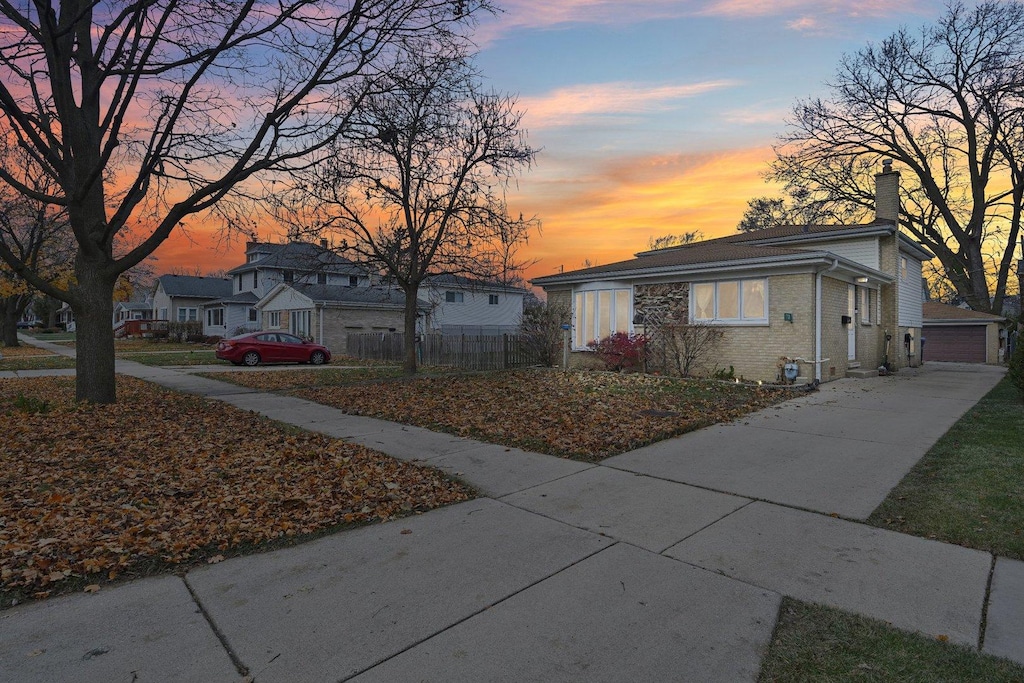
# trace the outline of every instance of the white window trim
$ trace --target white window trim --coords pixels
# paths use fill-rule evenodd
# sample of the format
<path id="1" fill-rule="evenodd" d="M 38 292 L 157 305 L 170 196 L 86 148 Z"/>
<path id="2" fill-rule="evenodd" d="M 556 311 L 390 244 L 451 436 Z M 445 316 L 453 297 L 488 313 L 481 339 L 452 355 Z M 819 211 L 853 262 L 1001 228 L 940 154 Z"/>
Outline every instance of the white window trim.
<path id="1" fill-rule="evenodd" d="M 770 322 L 769 278 L 747 278 L 731 280 L 691 282 L 690 287 L 689 317 L 691 323 L 703 323 L 724 326 L 768 326 Z M 764 316 L 759 318 L 742 318 L 743 308 L 743 283 L 748 281 L 762 281 L 764 291 Z M 717 317 L 719 301 L 719 284 L 737 282 L 739 293 L 738 310 L 741 317 L 737 318 L 721 318 Z M 714 305 L 716 317 L 708 319 L 696 318 L 696 305 L 693 299 L 695 290 L 697 285 L 714 285 Z"/>
<path id="2" fill-rule="evenodd" d="M 609 296 L 609 314 L 610 334 L 621 332 L 633 334 L 633 292 L 632 287 L 614 286 L 605 286 L 599 289 L 586 288 L 573 291 L 572 316 L 572 349 L 577 350 L 589 350 L 587 344 L 594 341 L 598 341 L 600 337 L 599 295 L 606 291 Z M 587 294 L 592 294 L 594 298 L 594 307 L 589 313 L 589 330 L 584 330 L 583 343 L 579 343 L 581 319 L 576 297 Z M 620 291 L 627 292 L 626 329 L 622 330 L 616 329 L 616 321 L 618 317 L 616 293 Z"/>
<path id="3" fill-rule="evenodd" d="M 878 310 L 878 301 L 875 295 L 875 290 L 869 287 L 859 286 L 858 310 L 861 325 L 870 326 L 877 324 Z M 866 304 L 867 310 L 863 310 Z"/>
<path id="4" fill-rule="evenodd" d="M 309 337 L 312 333 L 312 318 L 311 311 L 307 309 L 290 311 L 288 332 L 299 337 Z"/>
<path id="5" fill-rule="evenodd" d="M 275 329 L 280 327 L 280 311 L 268 311 L 268 327 Z"/>
<path id="6" fill-rule="evenodd" d="M 178 307 L 176 310 L 176 322 L 199 322 L 199 312 L 197 307 Z"/>

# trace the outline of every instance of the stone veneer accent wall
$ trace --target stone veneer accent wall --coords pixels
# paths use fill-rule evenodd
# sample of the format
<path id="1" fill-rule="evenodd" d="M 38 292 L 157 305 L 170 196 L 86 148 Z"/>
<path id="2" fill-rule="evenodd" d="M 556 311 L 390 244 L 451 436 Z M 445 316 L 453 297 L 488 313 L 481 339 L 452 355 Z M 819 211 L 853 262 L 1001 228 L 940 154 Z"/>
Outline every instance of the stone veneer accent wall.
<path id="1" fill-rule="evenodd" d="M 671 282 L 654 284 L 639 284 L 634 287 L 634 312 L 640 315 L 644 320 L 657 321 L 663 321 L 671 316 L 677 320 L 688 320 L 689 287 L 689 282 Z"/>

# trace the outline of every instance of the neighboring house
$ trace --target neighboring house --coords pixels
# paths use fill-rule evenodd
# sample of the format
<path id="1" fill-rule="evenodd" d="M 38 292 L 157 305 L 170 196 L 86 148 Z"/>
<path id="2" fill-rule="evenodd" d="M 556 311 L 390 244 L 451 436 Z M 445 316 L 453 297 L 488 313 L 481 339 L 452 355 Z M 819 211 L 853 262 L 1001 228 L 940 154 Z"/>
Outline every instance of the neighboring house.
<path id="1" fill-rule="evenodd" d="M 886 361 L 894 368 L 918 364 L 923 299 L 921 263 L 933 256 L 898 231 L 899 175 L 887 163 L 883 172 L 876 175 L 876 220 L 864 225 L 782 226 L 638 254 L 632 260 L 534 279 L 547 293 L 549 303 L 561 303 L 572 310 L 572 350 L 585 351 L 588 343 L 616 332 L 641 332 L 669 316 L 681 321 L 717 326 L 725 334 L 703 365 L 704 372 L 730 368 L 747 379 L 774 381 L 780 377 L 783 358 L 799 358 L 799 379 L 826 381 L 850 375 L 874 373 Z"/>
<path id="2" fill-rule="evenodd" d="M 156 281 L 151 305 L 152 319 L 176 322 L 203 322 L 203 334 L 223 336 L 224 321 L 218 318 L 213 320 L 214 325 L 207 325 L 203 309 L 206 304 L 231 296 L 231 279 L 180 275 L 161 275 Z"/>
<path id="3" fill-rule="evenodd" d="M 113 318 L 113 326 L 116 328 L 125 321 L 150 319 L 153 307 L 152 302 L 146 301 L 129 301 L 127 302 L 117 302 L 114 307 Z"/>
<path id="4" fill-rule="evenodd" d="M 336 254 L 328 248 L 325 239 L 319 245 L 295 241 L 283 243 L 247 242 L 244 263 L 227 272 L 232 281 L 229 296 L 207 303 L 205 307 L 205 333 L 229 336 L 261 328 L 260 314 L 254 305 L 280 284 L 315 284 L 348 287 L 368 287 L 371 283 L 371 277 L 364 268 Z"/>
<path id="5" fill-rule="evenodd" d="M 430 311 L 426 321 L 426 331 L 450 335 L 460 334 L 475 335 L 497 335 L 516 332 L 520 327 L 526 289 L 452 275 L 437 275 L 428 277 L 421 286 L 420 297 L 430 303 Z"/>
<path id="6" fill-rule="evenodd" d="M 330 348 L 334 355 L 345 355 L 348 349 L 347 339 L 349 334 L 357 333 L 402 331 L 404 324 L 404 295 L 400 290 L 378 286 L 349 286 L 280 283 L 255 305 L 261 314 L 262 330 L 282 330 L 311 339 Z M 427 303 L 421 301 L 420 308 L 425 311 Z"/>
<path id="7" fill-rule="evenodd" d="M 999 364 L 1003 362 L 1006 349 L 1006 332 L 1003 326 L 1007 318 L 927 300 L 923 305 L 923 338 L 925 342 L 923 350 L 924 361 L 949 361 L 973 363 Z"/>
<path id="8" fill-rule="evenodd" d="M 74 314 L 70 304 L 64 302 L 57 312 L 57 324 L 65 330 L 69 332 L 72 332 L 76 330 L 76 324 Z"/>

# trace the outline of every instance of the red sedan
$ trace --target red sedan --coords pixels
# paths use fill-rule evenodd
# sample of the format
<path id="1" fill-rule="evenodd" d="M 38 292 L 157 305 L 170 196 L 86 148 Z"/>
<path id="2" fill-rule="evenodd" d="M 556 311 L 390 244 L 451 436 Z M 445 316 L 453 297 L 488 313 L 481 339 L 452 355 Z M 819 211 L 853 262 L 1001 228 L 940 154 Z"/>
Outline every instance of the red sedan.
<path id="1" fill-rule="evenodd" d="M 319 365 L 330 362 L 331 354 L 327 347 L 307 341 L 295 335 L 279 332 L 257 332 L 236 336 L 219 342 L 216 349 L 216 358 L 229 361 L 236 365 L 256 366 L 262 363 L 297 362 Z"/>

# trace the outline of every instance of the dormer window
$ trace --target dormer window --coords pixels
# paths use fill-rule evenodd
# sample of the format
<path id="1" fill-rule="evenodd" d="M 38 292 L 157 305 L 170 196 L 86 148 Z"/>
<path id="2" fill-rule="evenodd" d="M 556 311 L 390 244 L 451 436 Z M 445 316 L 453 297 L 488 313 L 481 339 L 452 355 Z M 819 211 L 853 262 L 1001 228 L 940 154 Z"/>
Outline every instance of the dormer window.
<path id="1" fill-rule="evenodd" d="M 327 285 L 327 273 L 317 273 L 317 285 Z"/>
<path id="2" fill-rule="evenodd" d="M 289 270 L 282 271 L 283 282 L 289 284 L 293 282 L 294 276 L 293 272 Z"/>
<path id="3" fill-rule="evenodd" d="M 352 275 L 350 275 L 349 278 L 348 283 L 349 287 L 357 287 L 359 279 L 358 276 Z"/>

